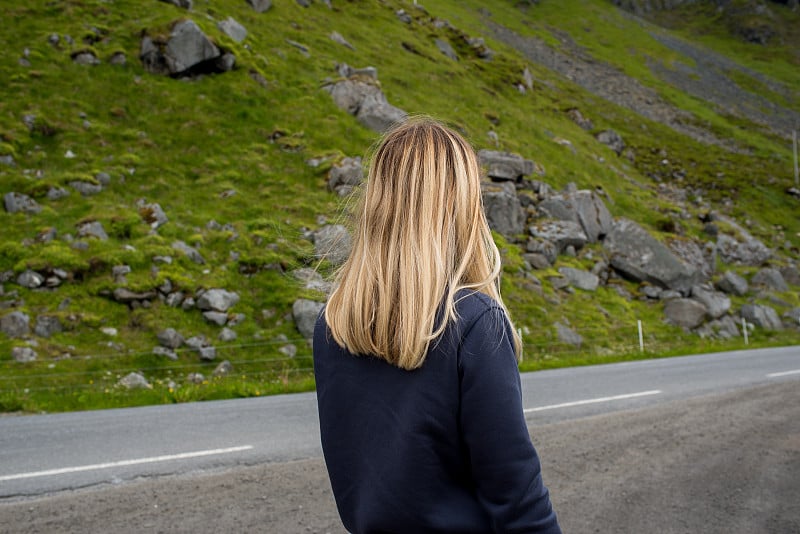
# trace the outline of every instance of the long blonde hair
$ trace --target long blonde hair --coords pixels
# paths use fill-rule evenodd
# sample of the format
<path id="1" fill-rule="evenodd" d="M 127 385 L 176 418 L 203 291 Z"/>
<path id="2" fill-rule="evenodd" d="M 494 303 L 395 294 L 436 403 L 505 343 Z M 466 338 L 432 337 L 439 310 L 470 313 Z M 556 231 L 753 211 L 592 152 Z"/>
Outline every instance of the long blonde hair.
<path id="1" fill-rule="evenodd" d="M 494 242 L 484 214 L 480 181 L 481 172 L 474 149 L 457 133 L 431 118 L 415 117 L 397 125 L 382 138 L 371 160 L 368 177 L 357 210 L 351 253 L 337 274 L 335 288 L 327 303 L 325 318 L 335 341 L 352 353 L 377 356 L 403 369 L 411 370 L 422 366 L 431 342 L 441 335 L 450 321 L 456 320 L 455 295 L 461 289 L 467 288 L 487 294 L 505 309 L 499 292 L 500 254 Z M 520 340 L 512 325 L 513 342 L 517 356 L 521 351 Z M 437 325 L 437 311 L 443 312 Z"/>

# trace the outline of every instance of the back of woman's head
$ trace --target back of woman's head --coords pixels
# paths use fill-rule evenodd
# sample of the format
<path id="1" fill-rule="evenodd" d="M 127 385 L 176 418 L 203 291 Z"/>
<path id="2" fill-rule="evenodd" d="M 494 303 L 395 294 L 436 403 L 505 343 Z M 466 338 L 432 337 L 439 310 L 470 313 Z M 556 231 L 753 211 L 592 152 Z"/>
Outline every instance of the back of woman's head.
<path id="1" fill-rule="evenodd" d="M 459 134 L 431 118 L 413 118 L 395 127 L 384 136 L 371 159 L 368 177 L 357 212 L 351 254 L 338 273 L 336 287 L 328 302 L 325 317 L 334 339 L 352 353 L 374 355 L 407 370 L 422 366 L 430 343 L 443 332 L 448 322 L 455 319 L 455 294 L 459 289 L 469 288 L 488 294 L 502 306 L 497 283 L 500 270 L 500 257 L 487 224 L 482 205 L 479 165 L 474 150 Z M 440 309 L 443 313 L 437 324 L 437 313 Z"/>

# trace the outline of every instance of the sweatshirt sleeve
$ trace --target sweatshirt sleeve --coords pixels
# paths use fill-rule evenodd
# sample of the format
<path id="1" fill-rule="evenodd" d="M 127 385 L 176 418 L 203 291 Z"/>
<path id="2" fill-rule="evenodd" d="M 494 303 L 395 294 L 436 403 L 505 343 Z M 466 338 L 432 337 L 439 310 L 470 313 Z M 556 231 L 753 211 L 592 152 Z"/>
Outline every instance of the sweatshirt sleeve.
<path id="1" fill-rule="evenodd" d="M 461 391 L 460 424 L 477 497 L 491 519 L 494 532 L 523 533 L 561 533 L 557 518 L 552 508 L 547 489 L 542 482 L 540 461 L 531 441 L 523 413 L 520 378 L 509 325 L 503 310 L 493 307 L 482 313 L 463 336 L 459 354 L 460 385 Z"/>

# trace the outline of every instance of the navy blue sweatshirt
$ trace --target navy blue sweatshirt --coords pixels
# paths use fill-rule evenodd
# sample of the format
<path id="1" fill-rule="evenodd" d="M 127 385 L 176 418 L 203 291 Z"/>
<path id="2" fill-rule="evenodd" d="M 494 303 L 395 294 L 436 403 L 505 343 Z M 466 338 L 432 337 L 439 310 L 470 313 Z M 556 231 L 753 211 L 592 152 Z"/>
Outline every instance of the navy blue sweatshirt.
<path id="1" fill-rule="evenodd" d="M 423 366 L 410 372 L 371 356 L 355 356 L 342 348 L 333 340 L 322 313 L 316 325 L 313 346 L 322 446 L 339 514 L 347 530 L 355 534 L 386 532 L 411 533 L 561 532 L 542 479 L 539 459 L 529 437 L 522 406 L 520 379 L 509 327 L 503 311 L 489 296 L 472 292 L 460 292 L 456 307 L 460 319 L 450 324 L 438 342 L 430 348 Z"/>

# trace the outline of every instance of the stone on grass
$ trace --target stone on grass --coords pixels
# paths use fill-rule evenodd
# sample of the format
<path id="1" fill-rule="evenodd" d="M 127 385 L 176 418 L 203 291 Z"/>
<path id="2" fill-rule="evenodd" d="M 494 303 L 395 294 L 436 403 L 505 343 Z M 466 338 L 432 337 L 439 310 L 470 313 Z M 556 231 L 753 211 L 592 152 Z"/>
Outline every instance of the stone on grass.
<path id="1" fill-rule="evenodd" d="M 220 30 L 234 41 L 240 44 L 247 36 L 247 31 L 245 27 L 231 17 L 217 23 L 217 26 Z"/>
<path id="2" fill-rule="evenodd" d="M 228 314 L 223 312 L 210 311 L 206 311 L 202 313 L 202 314 L 206 321 L 207 321 L 218 326 L 223 326 L 227 323 L 228 319 Z"/>
<path id="3" fill-rule="evenodd" d="M 567 326 L 557 321 L 555 324 L 557 330 L 557 334 L 559 341 L 576 347 L 580 347 L 582 345 L 583 339 L 579 334 Z"/>
<path id="4" fill-rule="evenodd" d="M 606 145 L 614 151 L 617 155 L 621 154 L 625 147 L 625 143 L 619 134 L 613 130 L 606 130 L 596 134 L 596 139 L 601 143 Z"/>
<path id="5" fill-rule="evenodd" d="M 200 373 L 191 373 L 189 374 L 188 374 L 186 379 L 189 383 L 198 385 L 202 384 L 205 380 L 205 376 Z"/>
<path id="6" fill-rule="evenodd" d="M 705 306 L 709 316 L 713 319 L 718 319 L 727 313 L 731 307 L 731 300 L 723 293 L 715 291 L 709 286 L 705 285 L 698 285 L 691 288 L 691 298 L 699 302 Z"/>
<path id="7" fill-rule="evenodd" d="M 43 285 L 45 281 L 45 277 L 36 272 L 29 269 L 20 274 L 17 278 L 16 281 L 18 285 L 31 289 L 37 288 Z"/>
<path id="8" fill-rule="evenodd" d="M 782 322 L 773 308 L 765 305 L 749 304 L 744 304 L 740 311 L 740 315 L 749 323 L 753 324 L 766 330 L 782 330 L 783 326 Z"/>
<path id="9" fill-rule="evenodd" d="M 647 282 L 658 285 L 664 288 L 677 290 L 687 293 L 695 283 L 698 275 L 694 268 L 683 263 L 663 244 L 655 239 L 643 228 L 633 221 L 623 218 L 615 222 L 612 230 L 603 241 L 603 247 L 611 257 L 611 266 L 625 277 L 638 282 Z"/>
<path id="10" fill-rule="evenodd" d="M 442 39 L 435 39 L 435 44 L 439 51 L 443 54 L 455 62 L 459 60 L 458 56 L 450 43 Z"/>
<path id="11" fill-rule="evenodd" d="M 236 332 L 229 328 L 223 328 L 218 336 L 218 339 L 223 342 L 228 342 L 236 340 L 237 336 Z"/>
<path id="12" fill-rule="evenodd" d="M 579 223 L 571 221 L 539 221 L 529 228 L 529 232 L 533 237 L 548 241 L 554 244 L 559 254 L 563 253 L 570 245 L 576 250 L 580 249 L 588 242 L 588 238 Z M 536 252 L 528 247 L 528 252 Z"/>
<path id="13" fill-rule="evenodd" d="M 787 326 L 796 328 L 800 328 L 800 307 L 795 307 L 783 314 L 783 318 Z"/>
<path id="14" fill-rule="evenodd" d="M 158 203 L 142 203 L 138 206 L 140 217 L 153 229 L 157 229 L 167 223 L 169 220 L 166 214 Z"/>
<path id="15" fill-rule="evenodd" d="M 796 286 L 800 286 L 800 271 L 797 267 L 793 266 L 787 266 L 779 268 L 779 270 L 784 279 L 784 281 L 788 284 Z"/>
<path id="16" fill-rule="evenodd" d="M 82 223 L 77 226 L 78 234 L 79 237 L 93 237 L 104 241 L 108 239 L 108 236 L 104 229 L 103 225 L 97 221 L 91 221 Z"/>
<path id="17" fill-rule="evenodd" d="M 28 315 L 19 311 L 15 311 L 0 317 L 0 330 L 9 337 L 14 338 L 24 337 L 30 333 L 30 319 Z"/>
<path id="18" fill-rule="evenodd" d="M 328 188 L 332 191 L 334 191 L 343 196 L 351 192 L 353 188 L 357 186 L 363 181 L 364 173 L 361 157 L 345 157 L 337 164 L 333 165 L 328 174 Z"/>
<path id="19" fill-rule="evenodd" d="M 350 252 L 351 244 L 351 236 L 345 227 L 341 225 L 325 225 L 313 233 L 313 240 L 317 257 L 327 259 L 332 265 L 340 265 L 346 260 Z"/>
<path id="20" fill-rule="evenodd" d="M 726 293 L 739 296 L 743 296 L 749 291 L 749 285 L 746 279 L 731 271 L 726 271 L 720 280 L 715 284 L 717 288 Z"/>
<path id="21" fill-rule="evenodd" d="M 282 345 L 278 350 L 281 353 L 290 358 L 294 358 L 297 353 L 297 347 L 293 344 Z"/>
<path id="22" fill-rule="evenodd" d="M 760 241 L 747 234 L 744 241 L 740 242 L 733 238 L 724 234 L 719 234 L 717 238 L 717 251 L 724 262 L 731 264 L 738 264 L 748 266 L 759 266 L 772 256 L 772 252 Z"/>
<path id="23" fill-rule="evenodd" d="M 197 299 L 196 306 L 200 309 L 206 311 L 225 312 L 240 301 L 240 296 L 235 292 L 224 289 L 215 288 L 207 290 Z"/>
<path id="24" fill-rule="evenodd" d="M 94 183 L 78 180 L 74 180 L 76 181 L 71 181 L 67 184 L 78 192 L 83 196 L 92 196 L 100 193 L 103 189 L 102 185 L 98 183 Z"/>
<path id="25" fill-rule="evenodd" d="M 756 286 L 760 286 L 772 290 L 780 292 L 784 292 L 790 290 L 779 270 L 772 268 L 765 268 L 758 271 L 750 280 L 751 285 Z"/>
<path id="26" fill-rule="evenodd" d="M 484 208 L 488 224 L 494 230 L 506 237 L 512 237 L 524 231 L 525 218 L 513 183 L 508 182 L 501 184 L 483 182 L 481 186 Z"/>
<path id="27" fill-rule="evenodd" d="M 48 338 L 55 334 L 59 333 L 63 331 L 63 327 L 58 317 L 53 316 L 39 315 L 37 318 L 34 330 L 35 335 L 46 338 Z"/>
<path id="28" fill-rule="evenodd" d="M 150 384 L 142 374 L 137 372 L 132 372 L 127 375 L 119 380 L 118 384 L 123 387 L 127 389 L 151 389 L 152 387 Z"/>
<path id="29" fill-rule="evenodd" d="M 690 330 L 698 327 L 705 321 L 707 314 L 707 309 L 703 304 L 697 301 L 685 298 L 676 298 L 666 302 L 664 308 L 664 314 L 667 322 Z"/>
<path id="30" fill-rule="evenodd" d="M 39 213 L 42 209 L 34 199 L 24 194 L 13 192 L 9 192 L 4 195 L 4 206 L 7 212 L 11 213 L 24 212 L 22 213 L 34 214 Z"/>
<path id="31" fill-rule="evenodd" d="M 36 352 L 30 347 L 13 347 L 11 351 L 11 355 L 13 360 L 19 363 L 26 363 L 31 362 L 36 360 L 38 356 Z"/>
<path id="32" fill-rule="evenodd" d="M 298 330 L 303 337 L 307 340 L 311 340 L 313 337 L 315 325 L 320 312 L 324 306 L 324 303 L 303 299 L 298 299 L 293 303 L 292 314 Z"/>
<path id="33" fill-rule="evenodd" d="M 178 359 L 177 353 L 169 348 L 162 346 L 157 346 L 152 349 L 152 354 L 159 356 L 163 356 L 169 359 L 174 361 Z"/>
<path id="34" fill-rule="evenodd" d="M 205 260 L 199 252 L 198 250 L 188 245 L 184 242 L 179 240 L 172 243 L 172 248 L 184 254 L 192 261 L 197 264 L 205 264 Z"/>
<path id="35" fill-rule="evenodd" d="M 569 280 L 570 285 L 586 291 L 596 291 L 599 284 L 599 278 L 594 274 L 583 270 L 567 267 L 562 267 L 557 270 Z"/>
<path id="36" fill-rule="evenodd" d="M 524 158 L 517 154 L 483 149 L 478 152 L 478 157 L 481 165 L 486 168 L 487 176 L 493 181 L 521 181 L 523 177 L 532 174 L 535 166 L 533 161 Z"/>
<path id="37" fill-rule="evenodd" d="M 552 196 L 542 201 L 536 208 L 553 219 L 572 221 L 580 224 L 590 243 L 596 242 L 603 239 L 613 228 L 613 218 L 601 198 L 594 191 L 581 190 Z"/>
<path id="38" fill-rule="evenodd" d="M 231 362 L 226 359 L 218 364 L 212 374 L 213 376 L 218 377 L 226 376 L 231 373 L 233 368 Z"/>
<path id="39" fill-rule="evenodd" d="M 272 5 L 272 0 L 247 0 L 247 2 L 256 12 L 261 13 L 269 10 Z"/>
<path id="40" fill-rule="evenodd" d="M 173 328 L 167 328 L 155 334 L 161 346 L 170 349 L 176 349 L 184 344 L 184 337 Z"/>

